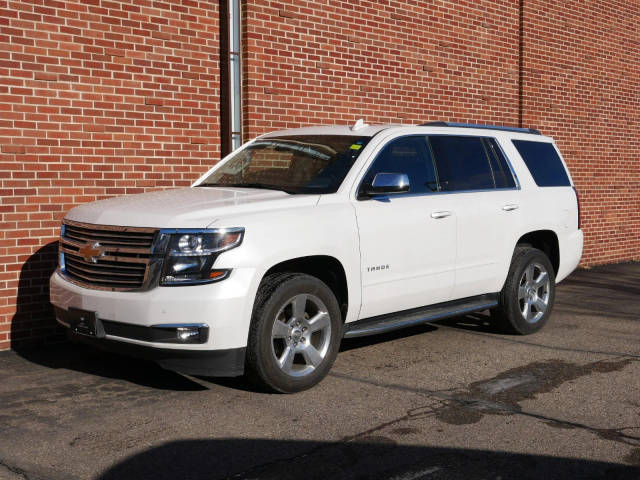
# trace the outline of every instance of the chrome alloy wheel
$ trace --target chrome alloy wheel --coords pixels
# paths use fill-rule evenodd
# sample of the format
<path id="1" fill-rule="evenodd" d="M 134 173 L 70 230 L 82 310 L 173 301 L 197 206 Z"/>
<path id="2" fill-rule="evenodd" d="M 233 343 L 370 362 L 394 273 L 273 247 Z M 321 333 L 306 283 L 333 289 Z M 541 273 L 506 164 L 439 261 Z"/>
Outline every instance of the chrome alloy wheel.
<path id="1" fill-rule="evenodd" d="M 272 353 L 280 369 L 287 375 L 299 377 L 307 375 L 314 371 L 321 364 L 328 352 L 331 338 L 331 323 L 327 307 L 318 297 L 308 294 L 299 294 L 287 301 L 281 308 L 276 316 L 272 329 L 271 341 Z"/>
<path id="2" fill-rule="evenodd" d="M 518 300 L 521 313 L 524 319 L 530 323 L 535 323 L 542 318 L 548 307 L 550 292 L 550 278 L 546 268 L 541 264 L 536 262 L 528 265 L 524 271 L 520 279 L 518 291 Z"/>

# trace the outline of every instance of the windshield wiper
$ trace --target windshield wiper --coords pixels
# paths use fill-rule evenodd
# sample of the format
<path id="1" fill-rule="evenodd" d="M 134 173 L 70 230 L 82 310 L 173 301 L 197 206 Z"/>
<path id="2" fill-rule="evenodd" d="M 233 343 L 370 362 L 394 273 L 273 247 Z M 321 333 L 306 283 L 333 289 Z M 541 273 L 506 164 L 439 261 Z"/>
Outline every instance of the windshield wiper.
<path id="1" fill-rule="evenodd" d="M 196 186 L 201 187 L 226 187 L 247 188 L 264 189 L 271 190 L 282 191 L 289 194 L 295 194 L 299 192 L 280 186 L 267 184 L 257 183 L 202 183 Z"/>

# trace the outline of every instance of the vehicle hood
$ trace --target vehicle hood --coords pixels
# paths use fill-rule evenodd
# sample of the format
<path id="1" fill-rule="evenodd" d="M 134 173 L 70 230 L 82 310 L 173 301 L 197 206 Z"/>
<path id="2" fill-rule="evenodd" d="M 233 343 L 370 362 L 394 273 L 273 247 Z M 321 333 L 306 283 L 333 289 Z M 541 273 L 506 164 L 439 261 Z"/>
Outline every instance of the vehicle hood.
<path id="1" fill-rule="evenodd" d="M 105 199 L 76 207 L 69 211 L 65 218 L 70 220 L 95 224 L 163 228 L 205 228 L 213 223 L 217 226 L 236 226 L 219 224 L 221 219 L 248 213 L 255 213 L 260 211 L 312 206 L 318 202 L 319 195 L 292 195 L 279 191 L 244 188 L 218 187 L 187 187 Z"/>

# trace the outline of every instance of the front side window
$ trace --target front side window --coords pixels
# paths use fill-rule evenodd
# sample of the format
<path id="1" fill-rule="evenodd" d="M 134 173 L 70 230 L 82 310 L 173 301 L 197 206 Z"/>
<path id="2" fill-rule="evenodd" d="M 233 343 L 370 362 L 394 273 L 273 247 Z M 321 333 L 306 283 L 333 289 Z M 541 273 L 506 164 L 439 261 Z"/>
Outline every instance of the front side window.
<path id="1" fill-rule="evenodd" d="M 564 166 L 553 144 L 546 142 L 516 140 L 512 141 L 525 163 L 537 185 L 541 187 L 570 186 L 570 182 Z"/>
<path id="2" fill-rule="evenodd" d="M 435 160 L 441 191 L 447 191 L 494 189 L 495 185 L 493 173 L 482 138 L 469 136 L 430 136 L 429 139 Z"/>
<path id="3" fill-rule="evenodd" d="M 259 139 L 244 149 L 236 153 L 198 185 L 202 187 L 217 186 L 272 189 L 285 191 L 292 194 L 302 193 L 321 194 L 336 192 L 351 167 L 371 137 L 327 135 L 300 135 Z"/>
<path id="4" fill-rule="evenodd" d="M 378 155 L 363 180 L 363 185 L 371 185 L 377 173 L 403 173 L 408 175 L 410 184 L 410 193 L 421 193 L 437 191 L 438 189 L 436 176 L 431 156 L 425 136 L 416 135 L 397 138 L 389 142 Z"/>

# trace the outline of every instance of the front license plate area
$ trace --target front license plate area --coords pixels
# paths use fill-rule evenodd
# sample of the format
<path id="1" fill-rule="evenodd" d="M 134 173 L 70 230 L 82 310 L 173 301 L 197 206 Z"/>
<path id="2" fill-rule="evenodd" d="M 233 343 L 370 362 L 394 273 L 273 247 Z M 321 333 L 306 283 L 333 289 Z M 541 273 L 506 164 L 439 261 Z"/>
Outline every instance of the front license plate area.
<path id="1" fill-rule="evenodd" d="M 72 307 L 68 309 L 68 319 L 71 330 L 75 333 L 86 336 L 100 338 L 104 337 L 104 329 L 98 317 L 96 312 L 79 309 Z"/>

